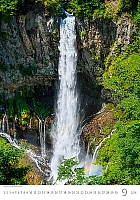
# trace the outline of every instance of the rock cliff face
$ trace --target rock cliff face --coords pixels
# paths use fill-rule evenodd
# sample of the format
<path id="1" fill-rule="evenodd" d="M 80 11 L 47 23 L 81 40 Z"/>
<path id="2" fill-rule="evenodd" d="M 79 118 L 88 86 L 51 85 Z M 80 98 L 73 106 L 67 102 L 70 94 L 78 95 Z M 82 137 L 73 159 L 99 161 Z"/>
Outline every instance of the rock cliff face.
<path id="1" fill-rule="evenodd" d="M 83 104 L 84 103 L 83 107 L 87 105 L 87 110 L 91 110 L 89 114 L 96 112 L 100 107 L 103 102 L 111 99 L 111 94 L 104 90 L 99 84 L 98 80 L 100 80 L 105 69 L 105 63 L 109 64 L 120 52 L 125 51 L 126 46 L 132 41 L 134 36 L 136 32 L 136 28 L 134 24 L 131 24 L 129 17 L 125 14 L 121 19 L 116 22 L 110 19 L 105 19 L 85 20 L 77 18 L 76 21 L 77 36 L 78 50 L 79 55 L 77 68 L 79 80 L 82 84 L 81 93 L 86 95 L 81 95 Z"/>
<path id="2" fill-rule="evenodd" d="M 115 39 L 116 39 L 117 25 L 110 20 L 103 20 L 99 19 L 91 20 L 83 20 L 77 19 L 77 26 L 76 24 L 77 30 L 77 37 L 79 54 L 78 63 L 78 68 L 79 76 L 82 82 L 83 82 L 82 93 L 90 94 L 91 95 L 86 95 L 81 98 L 83 98 L 82 103 L 83 101 L 86 106 L 87 104 L 87 110 L 91 111 L 86 114 L 90 115 L 97 112 L 101 107 L 102 102 L 104 101 L 101 96 L 101 92 L 102 88 L 97 82 L 97 78 L 101 77 L 105 67 L 104 65 L 104 61 L 106 57 L 109 53 L 109 49 Z M 87 97 L 85 101 L 85 96 Z"/>
<path id="3" fill-rule="evenodd" d="M 78 44 L 79 50 L 79 58 L 78 67 L 81 72 L 84 70 L 88 76 L 93 77 L 97 77 L 101 75 L 103 71 L 104 67 L 104 62 L 108 55 L 110 54 L 112 59 L 117 56 L 120 52 L 125 50 L 125 46 L 126 46 L 131 42 L 133 34 L 136 33 L 136 28 L 134 24 L 131 24 L 129 17 L 124 15 L 121 19 L 116 22 L 110 19 L 103 19 L 87 20 L 83 20 L 77 19 Z"/>
<path id="4" fill-rule="evenodd" d="M 130 19 L 127 15 L 123 15 L 119 21 L 113 21 L 108 19 L 104 19 L 87 20 L 77 19 L 76 23 L 77 31 L 77 36 L 79 55 L 78 64 L 77 69 L 83 83 L 84 83 L 84 87 L 82 87 L 82 91 L 89 94 L 86 100 L 83 98 L 82 102 L 88 102 L 85 106 L 89 107 L 89 111 L 85 117 L 87 120 L 84 121 L 84 127 L 81 135 L 85 145 L 85 149 L 92 148 L 89 150 L 94 152 L 95 147 L 99 145 L 103 138 L 109 135 L 114 128 L 110 126 L 115 123 L 116 119 L 111 110 L 113 105 L 108 104 L 107 108 L 105 105 L 105 110 L 98 114 L 93 114 L 98 111 L 100 107 L 102 102 L 111 102 L 113 101 L 111 93 L 100 86 L 100 78 L 102 81 L 102 75 L 107 68 L 111 61 L 118 56 L 121 52 L 125 52 L 127 46 L 134 41 L 134 38 L 136 34 L 136 26 L 132 23 Z M 106 127 L 108 127 L 108 131 L 104 131 Z M 88 145 L 92 145 L 89 147 Z"/>
<path id="5" fill-rule="evenodd" d="M 28 85 L 34 86 L 35 85 L 43 85 L 50 86 L 57 75 L 57 71 L 59 52 L 58 54 L 59 32 L 59 26 L 58 19 L 52 16 L 50 16 L 43 6 L 39 3 L 37 8 L 33 8 L 25 13 L 18 16 L 14 16 L 10 18 L 7 22 L 1 20 L 0 25 L 0 62 L 1 68 L 0 72 L 1 82 L 1 95 L 4 93 L 7 99 L 8 98 L 15 93 L 14 92 L 19 86 Z"/>

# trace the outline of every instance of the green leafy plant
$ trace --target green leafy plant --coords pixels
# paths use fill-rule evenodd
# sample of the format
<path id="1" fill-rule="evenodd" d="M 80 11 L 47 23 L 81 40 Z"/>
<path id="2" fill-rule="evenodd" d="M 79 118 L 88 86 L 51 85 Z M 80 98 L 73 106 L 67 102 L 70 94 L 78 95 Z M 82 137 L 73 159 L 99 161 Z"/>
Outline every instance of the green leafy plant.
<path id="1" fill-rule="evenodd" d="M 120 100 L 125 97 L 129 96 L 129 94 L 133 94 L 139 95 L 140 85 L 139 81 L 140 75 L 140 58 L 139 54 L 135 53 L 131 54 L 133 55 L 130 55 L 126 58 L 122 56 L 119 57 L 115 60 L 112 63 L 108 69 L 104 74 L 104 79 L 103 83 L 106 88 L 112 90 L 114 95 L 118 97 Z"/>
<path id="2" fill-rule="evenodd" d="M 65 181 L 65 185 L 87 185 L 102 184 L 102 179 L 101 177 L 91 176 L 88 177 L 85 175 L 84 168 L 78 168 L 78 164 L 79 164 L 77 160 L 76 160 L 74 156 L 73 158 L 67 159 L 64 158 L 62 162 L 58 168 L 58 177 L 57 179 L 55 185 L 57 182 L 58 181 Z"/>
<path id="3" fill-rule="evenodd" d="M 2 16 L 2 17 L 6 19 L 10 16 L 14 15 L 15 12 L 17 8 L 17 4 L 19 3 L 23 3 L 25 1 L 23 0 L 0 0 L 0 13 Z"/>
<path id="4" fill-rule="evenodd" d="M 93 16 L 94 10 L 98 8 L 102 5 L 102 2 L 99 0 L 84 1 L 82 0 L 83 1 L 77 0 L 72 0 L 69 2 L 68 11 L 72 12 L 77 16 L 79 16 L 87 18 L 92 18 Z"/>
<path id="5" fill-rule="evenodd" d="M 80 33 L 80 37 L 83 38 L 85 38 L 83 37 L 87 34 L 85 33 L 87 32 L 83 31 L 81 32 Z"/>
<path id="6" fill-rule="evenodd" d="M 125 51 L 113 60 L 110 65 L 107 65 L 106 71 L 103 75 L 103 84 L 105 88 L 110 90 L 115 101 L 116 106 L 114 111 L 118 118 L 119 119 L 114 128 L 115 130 L 111 138 L 106 140 L 104 146 L 99 150 L 97 162 L 96 163 L 102 165 L 104 169 L 102 179 L 103 184 L 126 184 L 131 185 L 139 184 L 139 164 L 140 156 L 139 151 L 140 141 L 140 137 L 139 133 L 140 129 L 140 113 L 139 109 L 140 103 L 140 85 L 139 81 L 140 75 L 140 64 L 139 45 L 139 41 L 135 37 L 135 41 L 128 46 Z"/>
<path id="7" fill-rule="evenodd" d="M 138 0 L 138 5 L 136 10 L 133 10 L 133 15 L 134 19 L 137 24 L 140 24 L 140 0 Z"/>
<path id="8" fill-rule="evenodd" d="M 140 120 L 135 120 L 137 121 L 132 121 L 128 123 L 124 123 L 120 121 L 116 124 L 116 128 L 115 132 L 111 138 L 107 140 L 105 145 L 103 146 L 99 152 L 98 156 L 97 163 L 102 165 L 104 169 L 103 175 L 102 179 L 104 184 L 126 184 L 131 185 L 140 184 L 140 156 L 139 152 L 140 148 L 140 133 L 139 135 L 140 127 Z"/>
<path id="9" fill-rule="evenodd" d="M 50 9 L 52 9 L 54 15 L 60 16 L 59 15 L 61 11 L 62 3 L 60 0 L 37 0 L 34 2 L 42 2 L 44 5 L 45 6 Z"/>
<path id="10" fill-rule="evenodd" d="M 50 113 L 48 109 L 40 102 L 36 101 L 33 97 L 32 102 L 33 100 L 34 110 L 35 112 L 38 117 L 43 118 L 47 117 Z"/>
<path id="11" fill-rule="evenodd" d="M 3 185 L 23 185 L 27 184 L 26 176 L 29 171 L 30 171 L 30 167 L 25 167 L 20 163 L 20 159 L 23 158 L 24 154 L 24 152 L 25 151 L 14 148 L 7 142 L 4 139 L 0 138 L 0 184 Z"/>
<path id="12" fill-rule="evenodd" d="M 8 105 L 9 104 L 7 113 L 8 117 L 12 118 L 16 116 L 19 121 L 22 125 L 25 125 L 27 122 L 29 118 L 30 120 L 31 114 L 31 109 L 33 110 L 36 115 L 40 118 L 44 118 L 48 116 L 50 113 L 49 109 L 44 106 L 42 102 L 35 100 L 33 92 L 33 90 L 29 89 L 27 88 L 29 87 L 23 86 L 25 87 L 20 87 L 16 92 L 15 96 L 14 97 L 9 99 L 8 101 Z M 28 99 L 29 100 L 32 106 L 32 109 L 26 100 Z M 16 110 L 16 114 L 15 112 Z"/>
<path id="13" fill-rule="evenodd" d="M 119 0 L 119 4 L 118 5 L 117 10 L 118 14 L 120 12 L 130 12 L 137 9 L 138 4 L 138 0 Z"/>

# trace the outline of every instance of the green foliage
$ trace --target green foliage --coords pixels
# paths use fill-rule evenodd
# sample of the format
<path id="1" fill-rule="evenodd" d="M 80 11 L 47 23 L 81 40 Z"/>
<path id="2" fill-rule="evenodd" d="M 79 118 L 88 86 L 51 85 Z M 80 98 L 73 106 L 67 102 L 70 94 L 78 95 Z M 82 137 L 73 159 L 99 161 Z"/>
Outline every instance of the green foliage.
<path id="1" fill-rule="evenodd" d="M 104 79 L 103 84 L 107 89 L 111 89 L 112 90 L 114 95 L 118 97 L 120 100 L 125 97 L 127 97 L 131 94 L 134 94 L 139 96 L 140 88 L 140 81 L 139 83 L 140 75 L 140 55 L 137 53 L 132 53 L 134 54 L 130 55 L 126 58 L 123 56 L 117 57 L 117 59 L 113 61 L 111 65 L 108 69 L 104 74 Z"/>
<path id="2" fill-rule="evenodd" d="M 17 8 L 17 4 L 19 3 L 23 3 L 25 1 L 23 0 L 0 0 L 0 14 L 1 14 L 3 18 L 8 18 L 10 16 L 14 15 L 15 12 Z"/>
<path id="3" fill-rule="evenodd" d="M 15 13 L 17 9 L 17 7 L 19 3 L 23 5 L 24 5 L 25 1 L 26 0 L 0 0 L 0 13 L 2 17 L 2 18 L 6 19 L 15 14 Z M 59 12 L 60 14 L 61 5 L 61 1 L 59 0 L 34 0 L 34 3 L 40 2 L 42 3 L 49 8 L 53 10 L 54 14 L 57 14 L 57 16 Z"/>
<path id="4" fill-rule="evenodd" d="M 100 7 L 94 10 L 93 17 L 96 18 L 111 19 L 115 17 L 114 12 L 114 11 L 110 5 L 108 4 L 101 4 Z"/>
<path id="5" fill-rule="evenodd" d="M 73 12 L 76 16 L 80 16 L 84 17 L 89 18 L 93 17 L 94 10 L 98 8 L 103 5 L 101 1 L 99 0 L 95 0 L 87 1 L 89 0 L 84 1 L 76 0 L 71 0 L 69 3 L 68 11 Z"/>
<path id="6" fill-rule="evenodd" d="M 138 6 L 136 10 L 133 11 L 133 13 L 134 19 L 137 24 L 140 24 L 140 0 L 138 2 Z"/>
<path id="7" fill-rule="evenodd" d="M 65 183 L 66 185 L 71 183 L 72 181 L 74 184 L 74 179 L 73 181 L 75 174 L 76 176 L 75 172 L 76 173 L 74 169 L 71 168 L 78 164 L 78 162 L 73 158 L 69 158 L 71 159 L 64 159 L 63 161 L 58 168 L 58 175 L 57 182 L 58 180 L 61 181 L 66 180 L 67 182 Z"/>
<path id="8" fill-rule="evenodd" d="M 138 24 L 140 23 L 140 0 L 119 0 L 119 3 L 117 9 L 117 14 L 121 14 L 122 12 L 126 12 L 130 13 L 133 17 L 134 21 Z"/>
<path id="9" fill-rule="evenodd" d="M 107 69 L 103 76 L 103 84 L 107 89 L 111 90 L 112 94 L 116 101 L 116 110 L 117 116 L 120 120 L 116 123 L 115 127 L 115 131 L 110 139 L 107 139 L 104 146 L 100 149 L 98 155 L 97 164 L 101 164 L 104 169 L 102 180 L 103 184 L 124 184 L 133 185 L 140 184 L 140 169 L 139 171 L 140 165 L 140 133 L 140 109 L 139 111 L 140 103 L 140 65 L 139 44 L 139 40 L 135 37 L 135 41 L 129 45 L 125 52 L 121 53 L 117 58 L 113 60 L 111 64 Z"/>
<path id="10" fill-rule="evenodd" d="M 17 115 L 18 119 L 25 118 L 27 118 L 29 116 L 30 110 L 28 105 L 25 101 L 25 99 L 28 95 L 28 93 L 24 87 L 24 90 L 18 90 L 16 93 L 15 97 L 8 100 L 9 105 L 8 112 L 7 114 L 9 115 L 7 116 L 11 118 L 15 116 L 14 109 L 16 109 Z M 25 91 L 25 95 L 24 93 Z M 26 116 L 25 114 L 26 112 Z"/>
<path id="11" fill-rule="evenodd" d="M 84 168 L 78 168 L 78 162 L 75 158 L 65 159 L 64 157 L 64 159 L 58 168 L 58 177 L 57 179 L 55 185 L 57 182 L 58 181 L 65 181 L 65 185 L 93 185 L 98 184 L 98 185 L 102 184 L 102 178 L 100 177 L 92 176 L 88 176 L 90 177 L 85 176 Z"/>
<path id="12" fill-rule="evenodd" d="M 113 95 L 117 100 L 118 103 L 116 107 L 118 113 L 118 117 L 125 120 L 135 120 L 140 119 L 140 109 L 139 111 L 140 103 L 140 56 L 138 53 L 134 53 L 127 56 L 128 57 L 123 56 L 117 57 L 112 63 L 109 67 L 107 71 L 103 74 L 104 79 L 103 84 L 106 88 L 111 90 Z"/>
<path id="13" fill-rule="evenodd" d="M 117 10 L 119 12 L 123 11 L 130 10 L 132 6 L 132 4 L 131 0 L 119 0 L 119 2 Z"/>
<path id="14" fill-rule="evenodd" d="M 80 33 L 80 37 L 82 38 L 87 34 L 85 33 L 87 32 L 83 31 L 81 32 Z"/>
<path id="15" fill-rule="evenodd" d="M 140 133 L 139 135 L 140 129 L 140 120 L 135 120 L 137 121 L 132 121 L 128 123 L 118 122 L 116 125 L 116 129 L 111 139 L 108 139 L 104 147 L 101 148 L 97 162 L 98 163 L 102 164 L 104 168 L 104 174 L 102 178 L 103 183 L 106 184 L 124 184 L 133 185 L 140 184 Z"/>
<path id="16" fill-rule="evenodd" d="M 34 109 L 35 112 L 38 117 L 43 118 L 47 117 L 50 113 L 48 109 L 40 102 L 35 101 L 34 97 L 32 100 L 33 101 Z"/>
<path id="17" fill-rule="evenodd" d="M 77 16 L 88 18 L 100 18 L 109 19 L 116 18 L 115 11 L 114 11 L 109 3 L 104 3 L 104 1 L 98 0 L 89 0 L 91 1 L 83 0 L 84 1 L 76 0 L 72 0 L 69 2 L 68 11 L 71 12 L 72 12 Z M 135 13 L 137 17 L 137 22 L 139 18 L 139 14 L 136 12 L 139 12 L 138 0 L 119 0 L 119 3 L 117 8 L 116 13 L 128 12 L 131 14 Z"/>
<path id="18" fill-rule="evenodd" d="M 60 12 L 62 5 L 62 1 L 58 0 L 37 0 L 34 2 L 42 2 L 44 5 L 45 6 L 49 8 L 50 9 L 52 9 L 53 13 L 58 16 L 60 13 Z"/>
<path id="19" fill-rule="evenodd" d="M 21 165 L 20 160 L 24 156 L 24 152 L 21 150 L 14 148 L 8 143 L 4 140 L 4 139 L 0 138 L 0 184 L 3 185 L 20 185 L 27 184 L 26 177 L 26 176 L 30 169 L 29 167 L 25 167 Z"/>
<path id="20" fill-rule="evenodd" d="M 125 11 L 123 12 L 129 12 L 136 9 L 138 4 L 138 0 L 119 0 L 119 3 L 117 9 L 118 13 L 121 12 Z"/>
<path id="21" fill-rule="evenodd" d="M 15 113 L 17 118 L 22 125 L 25 125 L 27 123 L 27 119 L 28 119 L 33 116 L 31 116 L 31 110 L 30 106 L 26 100 L 27 99 L 29 99 L 31 105 L 34 112 L 39 118 L 43 118 L 47 117 L 50 113 L 50 112 L 43 104 L 43 103 L 36 100 L 35 101 L 34 95 L 32 90 L 27 88 L 26 86 L 19 88 L 16 92 L 15 96 L 14 97 L 9 99 L 8 102 L 9 105 L 7 114 L 9 118 L 11 118 L 15 117 Z M 16 114 L 15 112 L 16 109 Z"/>
<path id="22" fill-rule="evenodd" d="M 89 0 L 91 1 L 85 0 L 72 0 L 68 2 L 68 9 L 67 7 L 68 12 L 72 12 L 77 16 L 88 18 L 94 18 L 92 17 L 99 18 L 113 18 L 114 16 L 114 12 L 109 4 L 105 3 L 102 3 L 105 1 L 99 0 Z M 140 17 L 139 16 L 139 9 L 138 0 L 133 0 L 135 1 L 129 0 L 120 0 L 117 9 L 117 13 L 126 12 L 132 13 L 134 17 L 136 22 L 139 22 Z M 0 0 L 0 13 L 2 17 L 6 19 L 10 16 L 14 15 L 17 9 L 17 6 L 20 2 L 20 4 L 24 5 L 25 1 L 26 0 Z M 58 0 L 35 0 L 34 3 L 40 2 L 44 4 L 44 6 L 45 6 L 52 11 L 53 11 L 53 14 L 59 16 L 62 6 L 62 1 Z"/>
<path id="23" fill-rule="evenodd" d="M 117 106 L 118 109 L 122 111 L 122 114 L 123 118 L 127 119 L 125 120 L 130 120 L 135 119 L 133 120 L 140 119 L 140 100 L 138 96 L 134 94 L 132 94 L 122 100 Z"/>

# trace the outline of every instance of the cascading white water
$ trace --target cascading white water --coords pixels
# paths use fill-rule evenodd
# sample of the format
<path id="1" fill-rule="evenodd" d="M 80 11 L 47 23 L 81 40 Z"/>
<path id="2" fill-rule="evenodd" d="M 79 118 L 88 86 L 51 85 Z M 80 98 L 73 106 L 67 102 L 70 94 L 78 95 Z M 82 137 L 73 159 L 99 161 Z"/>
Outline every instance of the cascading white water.
<path id="1" fill-rule="evenodd" d="M 43 171 L 42 171 L 41 167 L 42 165 L 45 169 L 46 166 L 48 166 L 45 159 L 41 156 L 35 154 L 35 152 L 33 152 L 33 151 L 29 149 L 25 149 L 25 153 L 27 153 L 32 160 L 33 160 L 40 171 L 42 173 L 45 175 L 47 174 Z M 17 140 L 12 138 L 9 134 L 2 132 L 0 132 L 0 137 L 2 137 L 8 140 L 10 144 L 14 147 L 18 149 L 22 149 L 23 147 L 19 145 Z"/>
<path id="2" fill-rule="evenodd" d="M 15 118 L 13 121 L 13 128 L 14 138 L 16 141 L 16 131 L 15 122 Z"/>
<path id="3" fill-rule="evenodd" d="M 42 120 L 39 119 L 39 131 L 40 139 L 41 153 L 42 157 L 46 157 L 46 147 L 45 142 L 46 128 L 45 129 L 46 124 L 46 120 L 44 120 L 44 130 L 43 127 Z"/>
<path id="4" fill-rule="evenodd" d="M 102 175 L 102 171 L 100 170 L 102 170 L 102 166 L 100 165 L 95 165 L 94 163 L 96 160 L 98 155 L 98 151 L 101 147 L 103 142 L 107 139 L 111 137 L 113 132 L 115 131 L 113 129 L 112 132 L 100 142 L 98 146 L 95 148 L 94 153 L 92 157 L 92 158 L 87 156 L 87 162 L 86 164 L 88 165 L 85 165 L 85 171 L 87 176 L 90 176 L 95 175 L 100 176 Z"/>
<path id="5" fill-rule="evenodd" d="M 61 19 L 60 26 L 60 42 L 59 49 L 60 51 L 59 66 L 58 70 L 59 74 L 59 80 L 60 82 L 58 91 L 56 111 L 56 119 L 53 125 L 52 129 L 51 134 L 53 138 L 53 155 L 51 163 L 51 175 L 54 181 L 57 177 L 57 169 L 61 162 L 63 157 L 67 159 L 72 157 L 76 157 L 77 159 L 80 151 L 78 135 L 78 130 L 77 132 L 79 122 L 78 111 L 78 95 L 76 89 L 76 74 L 77 56 L 76 41 L 75 20 L 75 16 L 71 15 L 66 12 L 67 17 L 65 19 Z"/>
<path id="6" fill-rule="evenodd" d="M 9 133 L 9 127 L 8 118 L 6 114 L 5 112 L 5 114 L 2 121 L 2 131 L 7 131 L 5 132 Z"/>

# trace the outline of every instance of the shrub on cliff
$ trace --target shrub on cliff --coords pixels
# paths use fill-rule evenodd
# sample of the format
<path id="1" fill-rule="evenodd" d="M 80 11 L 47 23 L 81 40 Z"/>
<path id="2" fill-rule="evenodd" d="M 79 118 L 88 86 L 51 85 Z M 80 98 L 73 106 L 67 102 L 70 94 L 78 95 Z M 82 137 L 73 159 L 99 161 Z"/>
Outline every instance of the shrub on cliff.
<path id="1" fill-rule="evenodd" d="M 4 140 L 5 139 L 0 138 L 0 184 L 3 185 L 20 185 L 27 184 L 26 177 L 26 175 L 30 169 L 29 167 L 25 167 L 21 165 L 20 160 L 24 156 L 24 152 L 23 151 L 12 147 L 11 144 L 10 144 Z"/>
<path id="2" fill-rule="evenodd" d="M 103 78 L 104 76 L 103 84 L 106 88 L 111 90 L 113 95 L 118 101 L 118 103 L 117 108 L 119 108 L 123 113 L 125 118 L 126 116 L 128 120 L 129 119 L 139 119 L 140 116 L 139 107 L 138 105 L 140 104 L 139 100 L 140 96 L 140 81 L 139 83 L 140 77 L 140 56 L 138 53 L 135 53 L 131 54 L 126 57 L 123 55 L 120 56 L 115 59 L 104 74 Z"/>
<path id="3" fill-rule="evenodd" d="M 98 156 L 97 163 L 102 165 L 104 169 L 102 180 L 104 184 L 126 184 L 131 185 L 140 184 L 140 178 L 139 174 L 140 162 L 139 163 L 140 157 L 139 151 L 140 141 L 140 134 L 139 136 L 140 128 L 140 109 L 139 111 L 140 103 L 140 81 L 139 83 L 140 75 L 140 57 L 136 44 L 132 50 L 133 45 L 130 45 L 131 49 L 129 47 L 126 52 L 115 59 L 107 69 L 103 76 L 104 79 L 103 82 L 104 87 L 112 91 L 113 96 L 117 101 L 116 108 L 115 112 L 116 112 L 119 120 L 115 126 L 115 131 L 112 136 L 111 139 L 107 139 L 104 145 L 99 152 Z"/>
<path id="4" fill-rule="evenodd" d="M 103 176 L 102 178 L 103 184 L 109 184 L 130 185 L 139 185 L 140 183 L 140 133 L 139 135 L 140 129 L 140 120 L 136 120 L 128 123 L 121 122 L 119 121 L 116 126 L 116 129 L 111 139 L 107 139 L 106 144 L 103 146 L 99 152 L 98 157 L 98 163 L 102 165 L 104 170 L 103 172 Z"/>
<path id="5" fill-rule="evenodd" d="M 19 3 L 23 3 L 25 1 L 23 0 L 5 0 L 7 1 L 3 0 L 0 0 L 0 13 L 3 18 L 6 18 L 14 14 L 17 8 L 17 4 Z"/>

